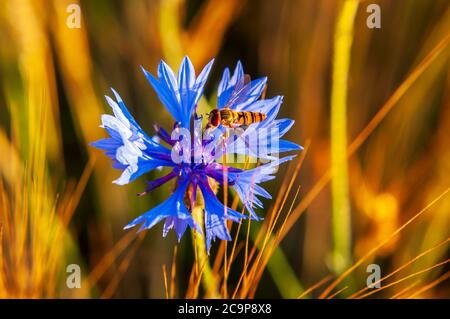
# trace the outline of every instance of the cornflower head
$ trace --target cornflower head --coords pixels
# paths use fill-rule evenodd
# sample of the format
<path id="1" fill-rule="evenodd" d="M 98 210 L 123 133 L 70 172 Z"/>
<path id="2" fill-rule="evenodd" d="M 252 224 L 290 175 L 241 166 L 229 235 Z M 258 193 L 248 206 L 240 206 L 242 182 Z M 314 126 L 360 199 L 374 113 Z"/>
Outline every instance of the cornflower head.
<path id="1" fill-rule="evenodd" d="M 188 226 L 203 235 L 202 229 L 191 214 L 196 203 L 199 190 L 203 199 L 204 229 L 206 240 L 206 247 L 209 253 L 212 239 L 232 240 L 225 221 L 239 222 L 246 218 L 261 220 L 254 208 L 264 208 L 260 197 L 271 199 L 271 195 L 259 185 L 274 178 L 274 174 L 281 163 L 291 160 L 294 156 L 278 157 L 279 153 L 302 149 L 300 145 L 281 139 L 295 121 L 288 119 L 276 119 L 282 102 L 281 95 L 268 99 L 260 98 L 266 85 L 267 77 L 250 81 L 244 73 L 242 65 L 239 61 L 231 77 L 228 67 L 224 72 L 218 88 L 217 105 L 217 112 L 226 111 L 237 118 L 247 117 L 249 123 L 245 130 L 237 126 L 231 128 L 221 124 L 214 128 L 202 126 L 202 117 L 197 114 L 196 109 L 212 66 L 213 60 L 209 62 L 197 77 L 189 57 L 184 57 L 177 76 L 163 60 L 159 64 L 156 77 L 142 68 L 143 72 L 165 107 L 175 120 L 171 135 L 159 125 L 154 126 L 157 135 L 152 138 L 145 133 L 129 112 L 119 94 L 113 89 L 115 100 L 106 95 L 106 100 L 112 109 L 114 115 L 102 115 L 101 122 L 110 137 L 91 143 L 94 147 L 104 150 L 106 155 L 112 159 L 114 168 L 120 169 L 123 173 L 113 182 L 119 185 L 127 184 L 144 174 L 161 167 L 169 168 L 169 173 L 148 183 L 143 195 L 171 180 L 175 180 L 176 187 L 173 193 L 163 202 L 130 222 L 125 229 L 141 225 L 139 231 L 150 228 L 164 219 L 163 237 L 173 228 L 179 241 Z M 234 189 L 249 214 L 245 215 L 225 206 L 217 197 L 212 186 L 217 184 Z M 237 158 L 237 163 L 248 163 L 249 159 L 265 163 L 252 169 L 246 169 L 246 165 L 238 167 L 229 165 L 230 157 Z M 261 121 L 250 121 L 255 117 L 253 112 L 264 114 L 265 119 Z"/>

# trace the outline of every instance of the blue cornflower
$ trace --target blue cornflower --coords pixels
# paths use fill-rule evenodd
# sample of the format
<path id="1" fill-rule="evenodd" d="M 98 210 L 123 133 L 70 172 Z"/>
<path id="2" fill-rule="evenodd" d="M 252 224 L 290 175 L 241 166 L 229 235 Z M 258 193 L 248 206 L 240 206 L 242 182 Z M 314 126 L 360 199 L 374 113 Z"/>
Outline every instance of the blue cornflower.
<path id="1" fill-rule="evenodd" d="M 191 61 L 185 56 L 176 76 L 170 67 L 162 60 L 159 65 L 156 77 L 142 68 L 143 72 L 158 95 L 160 100 L 175 120 L 174 129 L 171 135 L 161 127 L 154 125 L 158 136 L 151 138 L 145 133 L 130 114 L 119 95 L 113 90 L 116 102 L 106 95 L 106 99 L 113 111 L 114 115 L 102 115 L 102 125 L 111 137 L 92 143 L 92 145 L 105 151 L 113 161 L 113 167 L 122 170 L 121 176 L 113 182 L 123 185 L 156 168 L 165 167 L 170 168 L 170 173 L 148 183 L 144 194 L 175 178 L 177 186 L 174 192 L 163 202 L 130 222 L 125 229 L 140 225 L 140 230 L 148 229 L 164 219 L 163 237 L 170 229 L 174 229 L 179 241 L 188 226 L 202 234 L 201 228 L 191 215 L 196 200 L 197 190 L 201 191 L 204 204 L 204 218 L 206 245 L 209 252 L 212 240 L 219 238 L 223 240 L 232 240 L 226 225 L 226 220 L 237 222 L 248 217 L 256 220 L 260 219 L 254 210 L 255 207 L 263 208 L 263 204 L 258 197 L 271 198 L 270 194 L 258 184 L 274 178 L 274 174 L 281 163 L 291 160 L 295 156 L 289 156 L 279 159 L 269 152 L 259 152 L 258 149 L 273 150 L 275 146 L 278 153 L 302 149 L 297 144 L 281 139 L 294 123 L 289 119 L 276 119 L 282 100 L 280 96 L 269 99 L 260 99 L 268 78 L 257 79 L 245 85 L 245 90 L 242 90 L 245 74 L 239 61 L 231 79 L 229 70 L 225 69 L 218 90 L 217 109 L 227 107 L 236 111 L 255 111 L 262 112 L 268 116 L 263 122 L 250 124 L 239 138 L 229 139 L 224 138 L 225 128 L 221 127 L 202 139 L 203 130 L 195 110 L 200 99 L 213 62 L 209 62 L 197 77 Z M 228 186 L 234 189 L 249 212 L 247 216 L 223 205 L 216 196 L 211 186 L 211 180 L 215 180 L 219 185 L 224 185 L 226 177 Z M 215 160 L 225 154 L 249 155 L 269 162 L 255 168 L 247 170 L 221 164 Z M 259 137 L 256 149 L 251 149 L 246 141 L 251 135 Z M 195 114 L 193 142 L 190 135 L 192 118 Z"/>

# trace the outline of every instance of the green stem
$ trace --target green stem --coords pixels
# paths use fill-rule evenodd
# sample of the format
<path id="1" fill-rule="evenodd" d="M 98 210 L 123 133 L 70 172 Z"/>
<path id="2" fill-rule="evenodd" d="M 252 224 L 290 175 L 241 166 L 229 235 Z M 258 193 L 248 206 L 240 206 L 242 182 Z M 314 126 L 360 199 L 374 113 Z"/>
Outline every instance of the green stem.
<path id="1" fill-rule="evenodd" d="M 343 4 L 337 20 L 334 38 L 333 72 L 332 79 L 331 108 L 331 164 L 333 176 L 331 185 L 332 195 L 332 219 L 333 241 L 332 264 L 333 269 L 336 273 L 340 273 L 350 264 L 351 256 L 351 220 L 348 190 L 348 182 L 346 121 L 347 101 L 347 84 L 350 62 L 351 49 L 353 37 L 353 33 L 354 21 L 357 10 L 359 4 L 359 0 L 346 0 Z"/>
<path id="2" fill-rule="evenodd" d="M 192 230 L 193 241 L 196 249 L 197 255 L 197 260 L 199 268 L 199 271 L 202 271 L 202 284 L 206 292 L 206 296 L 210 298 L 220 298 L 219 289 L 219 282 L 212 269 L 210 265 L 209 259 L 209 255 L 207 254 L 206 247 L 205 236 L 196 232 L 197 231 Z M 201 192 L 197 192 L 197 201 L 192 211 L 193 217 L 199 225 L 204 231 L 204 209 L 203 198 L 201 198 Z"/>

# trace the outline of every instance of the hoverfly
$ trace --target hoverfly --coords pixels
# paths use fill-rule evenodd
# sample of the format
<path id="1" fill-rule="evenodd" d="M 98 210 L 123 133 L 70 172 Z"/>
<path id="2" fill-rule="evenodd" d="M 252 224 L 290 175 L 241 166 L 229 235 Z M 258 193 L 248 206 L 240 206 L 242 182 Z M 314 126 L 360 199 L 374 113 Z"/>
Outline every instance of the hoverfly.
<path id="1" fill-rule="evenodd" d="M 232 109 L 232 107 L 244 101 L 246 94 L 251 87 L 251 81 L 249 75 L 245 74 L 235 86 L 229 99 L 223 109 L 213 109 L 208 115 L 208 127 L 217 127 L 221 124 L 226 127 L 231 128 L 235 128 L 243 125 L 247 126 L 253 123 L 261 122 L 266 119 L 266 114 L 260 112 L 246 111 L 236 111 Z M 263 94 L 265 94 L 265 88 Z"/>

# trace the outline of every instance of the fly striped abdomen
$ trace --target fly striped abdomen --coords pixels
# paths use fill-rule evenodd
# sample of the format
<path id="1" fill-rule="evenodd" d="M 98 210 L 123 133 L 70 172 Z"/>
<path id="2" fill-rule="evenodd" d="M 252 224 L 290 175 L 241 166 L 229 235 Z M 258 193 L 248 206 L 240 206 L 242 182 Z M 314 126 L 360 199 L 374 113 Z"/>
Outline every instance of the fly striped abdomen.
<path id="1" fill-rule="evenodd" d="M 224 125 L 223 126 L 232 128 L 238 126 L 243 125 L 247 126 L 253 123 L 257 123 L 262 121 L 266 119 L 266 114 L 258 112 L 242 111 L 234 111 L 228 108 L 225 108 L 220 110 L 214 109 L 209 115 L 209 126 L 216 127 L 220 124 Z"/>
<path id="2" fill-rule="evenodd" d="M 266 118 L 266 114 L 265 114 L 258 112 L 240 111 L 242 112 L 237 112 L 237 119 L 236 124 L 241 125 L 249 125 L 253 123 L 257 123 L 262 121 Z"/>

